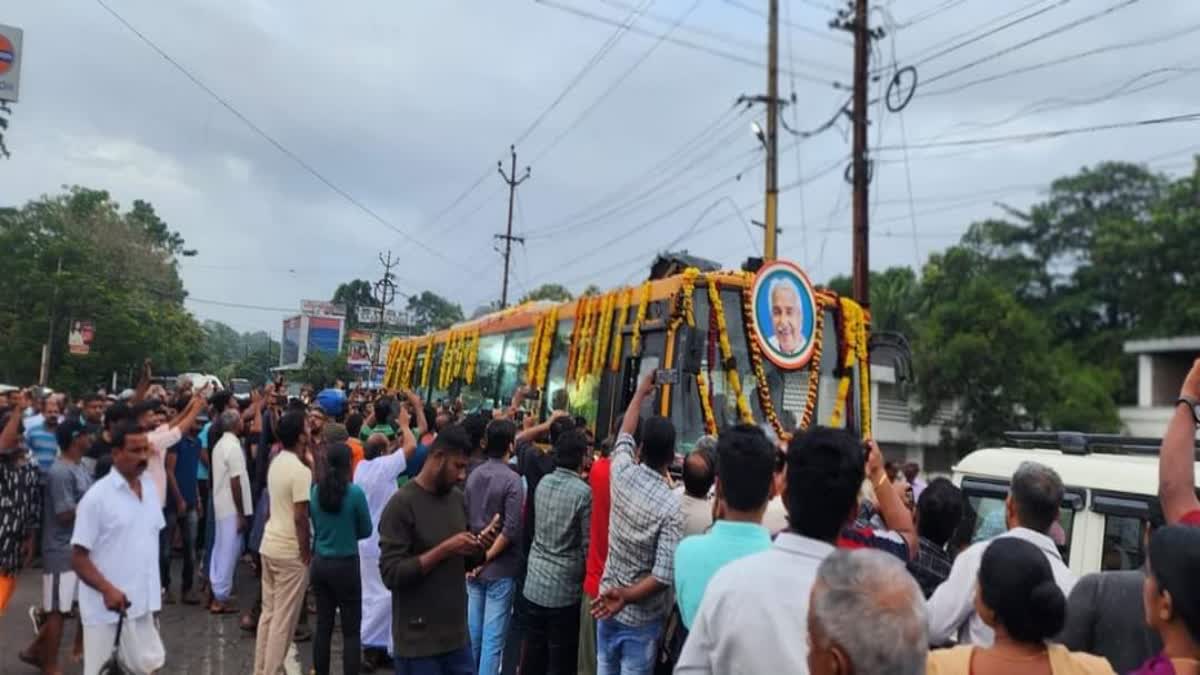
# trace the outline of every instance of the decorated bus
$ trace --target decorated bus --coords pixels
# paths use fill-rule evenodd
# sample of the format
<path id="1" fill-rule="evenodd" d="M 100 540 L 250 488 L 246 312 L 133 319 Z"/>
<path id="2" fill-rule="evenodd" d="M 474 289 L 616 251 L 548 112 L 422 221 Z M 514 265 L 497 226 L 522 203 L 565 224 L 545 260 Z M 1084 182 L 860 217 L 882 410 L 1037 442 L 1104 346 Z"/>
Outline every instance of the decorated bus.
<path id="1" fill-rule="evenodd" d="M 863 435 L 870 434 L 867 316 L 860 305 L 829 290 L 814 287 L 803 270 L 789 261 L 774 261 L 748 271 L 673 265 L 644 283 L 562 303 L 536 302 L 502 310 L 429 335 L 393 340 L 388 348 L 384 385 L 391 389 L 414 389 L 431 401 L 461 398 L 468 411 L 505 406 L 520 385 L 531 388 L 530 410 L 540 416 L 561 408 L 586 419 L 599 438 L 604 437 L 627 404 L 640 378 L 654 372 L 662 384 L 648 411 L 669 417 L 674 422 L 681 451 L 688 452 L 699 438 L 738 423 L 769 424 L 781 439 L 815 424 L 846 428 Z"/>

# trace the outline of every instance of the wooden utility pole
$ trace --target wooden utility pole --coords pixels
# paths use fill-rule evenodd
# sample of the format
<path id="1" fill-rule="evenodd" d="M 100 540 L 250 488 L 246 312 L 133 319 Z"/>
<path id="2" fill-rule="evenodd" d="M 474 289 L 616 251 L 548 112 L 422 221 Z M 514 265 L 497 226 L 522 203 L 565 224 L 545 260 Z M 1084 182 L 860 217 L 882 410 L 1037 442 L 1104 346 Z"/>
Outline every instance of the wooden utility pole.
<path id="1" fill-rule="evenodd" d="M 778 199 L 777 146 L 778 113 L 780 105 L 778 97 L 778 40 L 779 0 L 769 0 L 768 23 L 768 75 L 766 103 L 767 111 L 766 149 L 765 192 L 764 262 L 774 261 L 777 256 Z"/>
<path id="2" fill-rule="evenodd" d="M 854 73 L 852 114 L 853 128 L 852 168 L 853 172 L 853 261 L 852 266 L 854 299 L 864 307 L 869 307 L 869 203 L 868 199 L 870 164 L 868 157 L 868 140 L 867 135 L 868 117 L 867 102 L 869 49 L 872 36 L 868 23 L 868 0 L 854 0 L 854 17 L 849 26 L 854 37 Z"/>
<path id="3" fill-rule="evenodd" d="M 384 268 L 384 275 L 375 285 L 375 298 L 379 305 L 379 311 L 374 339 L 375 347 L 371 356 L 369 370 L 366 380 L 369 383 L 373 382 L 374 373 L 380 356 L 383 330 L 385 323 L 387 307 L 393 302 L 396 292 L 396 284 L 391 270 L 399 264 L 399 260 L 393 261 L 389 250 L 386 259 L 381 252 L 378 257 L 380 263 Z"/>
<path id="4" fill-rule="evenodd" d="M 516 177 L 516 161 L 515 146 L 510 146 L 511 160 L 511 170 L 506 174 L 501 162 L 498 162 L 498 171 L 510 188 L 508 211 L 507 226 L 505 234 L 494 235 L 496 239 L 504 240 L 504 267 L 501 302 L 501 309 L 508 307 L 508 292 L 512 243 L 516 241 L 524 245 L 524 237 L 513 236 L 512 230 L 515 196 L 517 187 L 530 177 L 530 168 L 526 166 L 524 175 L 519 178 Z"/>

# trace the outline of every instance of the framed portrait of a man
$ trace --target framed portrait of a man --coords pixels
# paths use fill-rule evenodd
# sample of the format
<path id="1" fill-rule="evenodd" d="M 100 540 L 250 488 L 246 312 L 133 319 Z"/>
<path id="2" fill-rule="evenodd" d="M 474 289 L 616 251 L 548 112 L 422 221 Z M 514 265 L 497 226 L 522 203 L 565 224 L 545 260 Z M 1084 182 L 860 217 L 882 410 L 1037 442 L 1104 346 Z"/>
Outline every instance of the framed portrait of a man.
<path id="1" fill-rule="evenodd" d="M 806 274 L 795 264 L 785 261 L 776 261 L 765 265 L 758 271 L 752 288 L 754 328 L 761 351 L 775 365 L 786 370 L 803 368 L 813 354 L 817 304 L 813 288 Z"/>

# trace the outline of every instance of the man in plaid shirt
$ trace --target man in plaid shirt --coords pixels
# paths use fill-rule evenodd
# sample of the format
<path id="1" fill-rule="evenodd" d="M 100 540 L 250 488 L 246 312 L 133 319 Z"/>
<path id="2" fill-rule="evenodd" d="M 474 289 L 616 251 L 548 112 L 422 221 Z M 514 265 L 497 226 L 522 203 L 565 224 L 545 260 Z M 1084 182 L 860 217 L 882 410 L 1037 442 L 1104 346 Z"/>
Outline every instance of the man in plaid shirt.
<path id="1" fill-rule="evenodd" d="M 669 589 L 673 581 L 673 557 L 682 535 L 683 521 L 678 494 L 671 490 L 668 468 L 675 457 L 675 429 L 665 417 L 649 417 L 642 426 L 642 442 L 639 448 L 640 463 L 634 460 L 635 434 L 642 404 L 655 388 L 652 374 L 642 381 L 629 406 L 611 456 L 611 501 L 609 551 L 600 587 L 600 595 L 593 603 L 592 613 L 597 620 L 597 675 L 643 675 L 653 672 L 657 641 L 670 607 Z"/>

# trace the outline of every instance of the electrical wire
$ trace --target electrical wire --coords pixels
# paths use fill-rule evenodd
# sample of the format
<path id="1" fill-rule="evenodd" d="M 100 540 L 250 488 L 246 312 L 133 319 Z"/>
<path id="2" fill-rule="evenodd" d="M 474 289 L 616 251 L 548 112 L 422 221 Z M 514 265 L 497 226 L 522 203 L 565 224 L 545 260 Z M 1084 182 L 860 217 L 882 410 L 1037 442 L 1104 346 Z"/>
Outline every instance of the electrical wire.
<path id="1" fill-rule="evenodd" d="M 653 2 L 653 0 L 643 0 L 638 6 L 632 8 L 629 15 L 619 23 L 614 24 L 616 29 L 601 45 L 578 72 L 573 76 L 559 93 L 525 129 L 517 137 L 513 145 L 519 145 L 531 135 L 549 115 L 567 96 L 612 50 L 624 35 L 632 28 L 633 24 Z"/>
<path id="2" fill-rule="evenodd" d="M 955 6 L 962 4 L 966 0 L 946 0 L 938 6 L 919 12 L 907 20 L 896 23 L 893 31 L 910 27 L 920 23 L 936 16 Z"/>
<path id="3" fill-rule="evenodd" d="M 694 41 L 676 37 L 665 37 L 665 41 L 672 44 L 758 69 L 767 67 L 764 62 L 710 46 Z M 553 0 L 534 0 L 538 4 L 607 25 L 620 25 L 616 20 L 587 10 L 582 9 Z M 801 72 L 796 74 L 798 78 L 814 83 L 828 85 L 833 83 L 829 78 L 810 73 Z M 631 26 L 628 32 L 652 38 L 658 38 L 662 35 L 654 31 Z"/>
<path id="4" fill-rule="evenodd" d="M 978 35 L 955 42 L 956 37 L 927 47 L 903 60 L 908 65 L 919 66 L 992 36 L 1007 29 L 1036 18 L 1047 12 L 1067 4 L 1071 0 L 1056 0 L 1054 4 L 1037 11 L 1017 18 L 988 31 L 988 27 L 1046 2 L 1048 0 L 1032 0 L 1034 1 L 985 22 L 973 29 L 964 32 L 960 35 L 966 35 L 978 31 L 985 31 Z M 955 43 L 947 47 L 951 43 Z"/>
<path id="5" fill-rule="evenodd" d="M 1066 136 L 1119 129 L 1189 122 L 1200 121 L 1200 112 L 1140 120 L 1094 125 L 992 137 L 924 142 L 908 145 L 907 149 L 921 149 L 969 146 L 1001 143 L 1038 141 Z M 876 151 L 889 151 L 902 149 L 906 146 L 892 145 L 876 147 Z"/>
<path id="6" fill-rule="evenodd" d="M 669 28 L 624 71 L 585 109 L 539 153 L 535 157 L 532 163 L 536 164 L 554 149 L 570 134 L 609 96 L 618 88 L 661 47 L 664 42 L 700 4 L 702 0 L 695 0 L 682 14 L 681 13 Z"/>
<path id="7" fill-rule="evenodd" d="M 334 182 L 244 114 L 238 108 L 207 85 L 154 41 L 134 26 L 104 0 L 94 0 L 108 13 L 198 88 L 223 107 L 252 131 L 271 145 L 322 184 L 374 221 L 403 236 L 410 242 L 445 262 L 454 265 L 461 265 L 463 261 L 457 261 L 435 249 L 420 238 L 395 225 Z"/>
<path id="8" fill-rule="evenodd" d="M 250 304 L 234 303 L 224 301 L 204 299 L 195 297 L 189 295 L 184 298 L 185 302 L 189 302 L 233 308 L 284 313 L 291 314 L 299 314 L 300 310 L 294 307 L 288 308 L 254 305 Z"/>
<path id="9" fill-rule="evenodd" d="M 833 37 L 827 33 L 804 25 L 788 20 L 780 23 L 785 26 L 812 36 L 840 46 L 849 47 L 854 46 L 851 42 Z M 768 13 L 747 4 L 739 0 L 723 0 L 727 4 L 733 6 L 746 12 L 764 19 L 768 19 Z"/>
<path id="10" fill-rule="evenodd" d="M 931 91 L 923 92 L 923 96 L 934 97 L 956 93 L 979 85 L 993 82 L 1014 76 L 1028 73 L 1102 54 L 1149 46 L 1158 46 L 1175 39 L 1200 32 L 1200 22 L 1183 28 L 1135 40 L 1107 45 L 1012 69 L 984 77 L 974 79 L 964 83 Z"/>
<path id="11" fill-rule="evenodd" d="M 925 80 L 925 84 L 928 85 L 942 80 L 1042 41 L 1061 34 L 1110 15 L 1137 3 L 1142 0 L 1122 0 L 1101 10 L 1084 16 L 997 51 L 941 73 Z"/>

